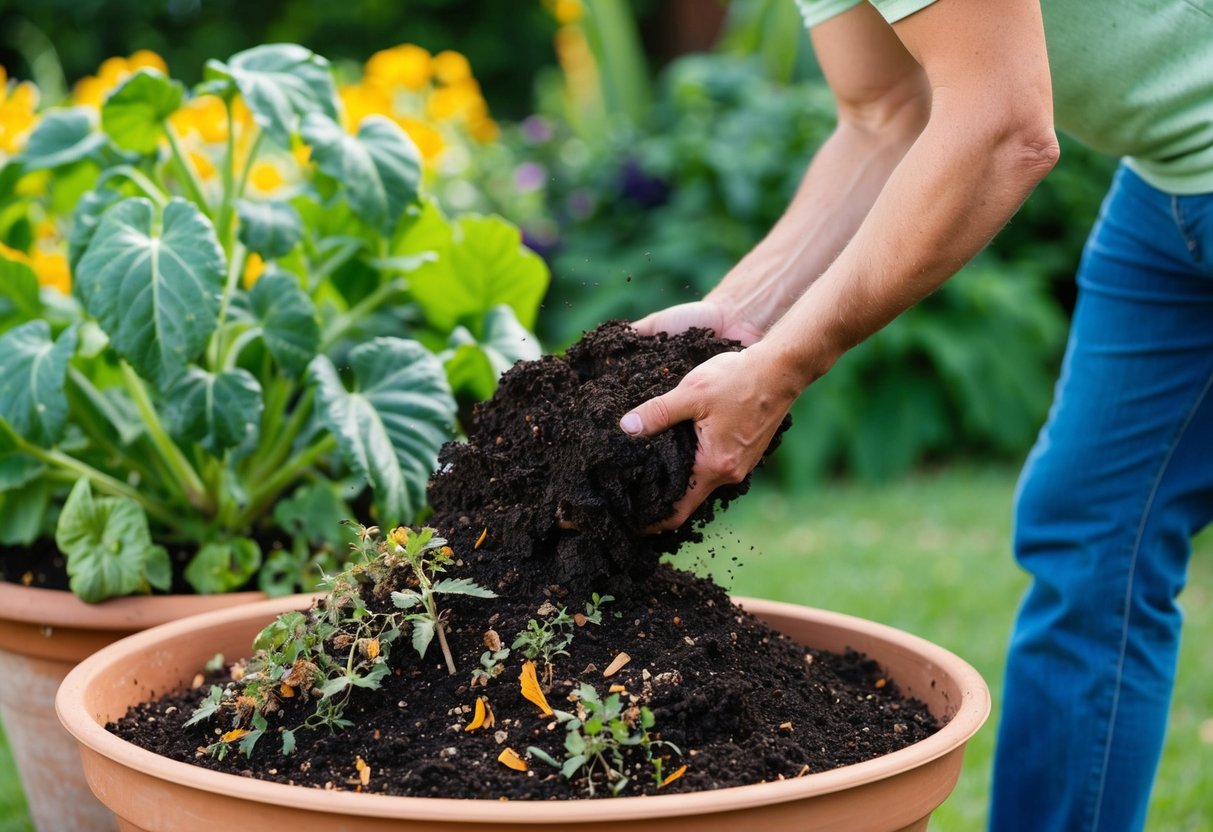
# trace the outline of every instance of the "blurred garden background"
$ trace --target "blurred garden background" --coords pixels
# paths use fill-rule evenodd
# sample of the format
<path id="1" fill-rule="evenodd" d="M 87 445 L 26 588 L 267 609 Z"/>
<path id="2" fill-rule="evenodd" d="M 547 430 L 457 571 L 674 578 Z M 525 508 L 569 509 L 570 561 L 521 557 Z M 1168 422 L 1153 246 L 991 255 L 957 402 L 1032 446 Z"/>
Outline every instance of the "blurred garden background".
<path id="1" fill-rule="evenodd" d="M 553 276 L 535 325 L 545 348 L 554 352 L 606 318 L 628 318 L 700 296 L 768 230 L 790 197 L 810 156 L 832 129 L 832 105 L 792 0 L 348 0 L 339 4 L 302 0 L 0 0 L 0 162 L 21 151 L 45 107 L 69 102 L 95 108 L 124 77 L 144 66 L 166 69 L 189 85 L 201 81 L 206 62 L 265 42 L 299 42 L 334 62 L 347 129 L 372 112 L 388 116 L 408 132 L 423 156 L 425 189 L 449 211 L 496 212 L 521 227 L 527 244 L 547 261 Z M 978 667 L 997 694 L 1009 625 L 1024 582 L 1009 554 L 1009 515 L 1015 472 L 1046 412 L 1073 299 L 1072 274 L 1114 163 L 1064 142 L 1062 161 L 990 247 L 947 286 L 845 358 L 795 406 L 794 426 L 748 496 L 722 518 L 703 546 L 678 558 L 716 575 L 736 592 L 832 608 L 902 627 L 951 648 Z M 1213 830 L 1213 679 L 1200 672 L 1199 648 L 1213 633 L 1213 538 L 1202 539 L 1184 603 L 1189 619 L 1171 734 L 1149 821 L 1153 830 Z M 0 244 L 27 254 L 44 286 L 69 287 L 64 230 L 30 221 L 11 182 L 0 181 Z M 994 720 L 973 743 L 958 792 L 938 811 L 933 829 L 970 831 L 983 825 Z M 212 114 L 201 107 L 186 107 L 173 118 L 200 179 L 216 175 L 199 149 L 211 140 Z M 0 735 L 0 832 L 28 829 L 18 787 Z M 262 194 L 291 189 L 291 165 L 270 159 L 248 172 L 250 185 Z M 83 159 L 75 175 L 56 177 L 52 199 L 70 207 L 97 175 Z"/>

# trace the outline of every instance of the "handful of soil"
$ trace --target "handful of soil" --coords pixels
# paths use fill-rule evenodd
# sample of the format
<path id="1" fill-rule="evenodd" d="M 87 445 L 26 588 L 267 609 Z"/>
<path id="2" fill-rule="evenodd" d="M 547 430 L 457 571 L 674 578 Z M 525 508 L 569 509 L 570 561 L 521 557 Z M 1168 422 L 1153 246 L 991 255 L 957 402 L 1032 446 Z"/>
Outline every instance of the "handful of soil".
<path id="1" fill-rule="evenodd" d="M 494 563 L 485 565 L 511 593 L 555 583 L 580 594 L 592 587 L 623 596 L 653 573 L 661 556 L 702 537 L 699 529 L 749 488 L 750 480 L 718 488 L 681 528 L 654 536 L 642 530 L 670 516 L 674 503 L 686 493 L 698 444 L 692 423 L 682 423 L 653 438 L 628 436 L 618 427 L 619 418 L 642 402 L 672 390 L 687 372 L 718 353 L 740 349 L 740 343 L 715 338 L 709 330 L 695 329 L 676 335 L 641 336 L 624 322 L 610 322 L 586 334 L 563 355 L 518 364 L 503 376 L 494 398 L 478 407 L 466 443 L 449 443 L 443 450 L 427 495 L 435 513 L 430 522 L 448 537 L 457 551 L 464 550 L 487 528 Z M 791 420 L 786 419 L 765 453 L 773 451 Z"/>
<path id="2" fill-rule="evenodd" d="M 478 409 L 467 443 L 446 445 L 430 485 L 431 525 L 446 542 L 443 563 L 448 574 L 436 631 L 457 670 L 451 674 L 437 648 L 419 655 L 400 594 L 416 593 L 422 582 L 389 544 L 379 549 L 380 558 L 336 576 L 333 593 L 314 607 L 308 618 L 316 652 L 287 676 L 262 677 L 259 695 L 244 681 L 244 666 L 206 680 L 226 688 L 212 719 L 185 725 L 209 688 L 200 673 L 195 687 L 135 708 L 109 730 L 159 754 L 223 771 L 293 784 L 407 795 L 499 799 L 550 799 L 711 789 L 795 777 L 881 756 L 927 737 L 939 727 L 922 703 L 904 699 L 875 663 L 853 652 L 832 654 L 800 646 L 734 605 L 719 585 L 659 563 L 660 556 L 697 537 L 716 509 L 745 492 L 749 481 L 722 488 L 679 530 L 655 536 L 641 530 L 665 517 L 686 490 L 697 446 L 692 425 L 682 424 L 654 438 L 629 437 L 618 428 L 618 418 L 642 401 L 671 390 L 690 369 L 721 351 L 740 348 L 698 329 L 674 336 L 642 337 L 623 323 L 609 323 L 588 334 L 564 356 L 518 364 L 503 377 L 497 394 Z M 611 770 L 575 763 L 576 734 L 593 702 L 616 709 L 617 730 L 643 740 L 596 759 Z M 324 699 L 325 669 L 354 666 L 376 669 L 375 687 L 349 687 L 340 731 L 302 729 Z M 246 757 L 225 739 L 248 733 L 255 711 L 268 738 Z M 291 731 L 298 748 L 287 758 L 275 748 L 280 731 Z M 344 611 L 358 608 L 358 617 L 339 624 Z M 390 539 L 409 539 L 400 529 Z"/>

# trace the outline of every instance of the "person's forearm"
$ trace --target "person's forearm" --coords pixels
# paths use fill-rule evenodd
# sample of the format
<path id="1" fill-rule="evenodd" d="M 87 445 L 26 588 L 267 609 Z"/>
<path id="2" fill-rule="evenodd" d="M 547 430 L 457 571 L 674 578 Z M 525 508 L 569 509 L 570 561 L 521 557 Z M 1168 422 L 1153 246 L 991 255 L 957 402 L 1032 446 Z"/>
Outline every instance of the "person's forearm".
<path id="1" fill-rule="evenodd" d="M 883 125 L 868 126 L 842 121 L 814 156 L 792 202 L 766 237 L 744 257 L 705 298 L 737 311 L 756 331 L 763 332 L 779 319 L 813 281 L 822 274 L 855 233 L 888 180 L 923 126 L 925 103 L 911 99 Z"/>
<path id="2" fill-rule="evenodd" d="M 989 112 L 971 111 L 963 103 L 937 100 L 929 124 L 890 177 L 850 241 L 822 274 L 771 329 L 760 345 L 796 393 L 826 372 L 841 355 L 931 292 L 976 254 L 1008 220 L 1057 159 L 1057 145 L 1050 125 L 1017 124 L 1013 119 L 994 119 Z"/>

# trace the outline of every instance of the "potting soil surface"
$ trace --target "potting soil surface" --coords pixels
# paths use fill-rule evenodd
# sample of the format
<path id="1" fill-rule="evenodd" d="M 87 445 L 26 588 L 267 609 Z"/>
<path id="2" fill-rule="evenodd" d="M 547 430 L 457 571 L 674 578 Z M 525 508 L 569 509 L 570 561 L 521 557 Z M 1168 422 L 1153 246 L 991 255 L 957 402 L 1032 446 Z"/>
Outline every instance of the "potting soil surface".
<path id="1" fill-rule="evenodd" d="M 619 418 L 638 403 L 672 389 L 688 370 L 720 351 L 739 348 L 697 329 L 675 336 L 641 336 L 620 322 L 597 328 L 562 355 L 519 364 L 504 375 L 496 395 L 478 408 L 467 442 L 446 445 L 428 491 L 434 514 L 425 522 L 448 540 L 457 560 L 448 577 L 472 579 L 499 597 L 442 596 L 450 615 L 447 636 L 459 672 L 449 676 L 436 642 L 421 660 L 404 637 L 393 645 L 387 661 L 392 669 L 378 690 L 355 689 L 344 715 L 354 726 L 341 731 L 298 730 L 295 753 L 284 757 L 273 731 L 298 726 L 315 707 L 304 695 L 281 700 L 269 718 L 271 731 L 248 757 L 233 750 L 222 761 L 201 751 L 236 724 L 234 711 L 189 727 L 183 725 L 213 683 L 226 684 L 229 675 L 211 673 L 194 687 L 134 708 L 109 730 L 159 754 L 213 769 L 287 783 L 401 795 L 560 800 L 589 794 L 584 768 L 569 778 L 534 754 L 523 772 L 498 762 L 503 750 L 536 747 L 560 763 L 566 756 L 566 728 L 521 695 L 521 650 L 514 650 L 487 685 L 472 685 L 472 673 L 495 635 L 508 647 L 531 619 L 549 620 L 557 609 L 582 615 L 594 591 L 614 598 L 600 605 L 601 623 L 578 619 L 564 655 L 554 656 L 546 697 L 553 709 L 575 711 L 578 685 L 590 683 L 604 700 L 615 689 L 624 707 L 648 706 L 654 717 L 649 754 L 634 746 L 623 749 L 627 795 L 705 790 L 797 777 L 885 755 L 929 736 L 939 727 L 921 702 L 905 699 L 875 663 L 853 652 L 834 655 L 796 644 L 735 606 L 721 587 L 662 562 L 750 484 L 723 487 L 681 529 L 658 535 L 645 534 L 686 490 L 696 448 L 694 428 L 686 423 L 654 438 L 628 437 L 618 427 Z M 391 591 L 408 586 L 403 571 L 362 592 L 372 611 L 392 611 Z M 468 731 L 477 697 L 485 697 L 494 724 Z M 612 793 L 600 768 L 593 779 L 595 797 Z M 629 659 L 608 678 L 604 674 L 623 652 Z M 648 756 L 662 761 L 658 777 Z"/>

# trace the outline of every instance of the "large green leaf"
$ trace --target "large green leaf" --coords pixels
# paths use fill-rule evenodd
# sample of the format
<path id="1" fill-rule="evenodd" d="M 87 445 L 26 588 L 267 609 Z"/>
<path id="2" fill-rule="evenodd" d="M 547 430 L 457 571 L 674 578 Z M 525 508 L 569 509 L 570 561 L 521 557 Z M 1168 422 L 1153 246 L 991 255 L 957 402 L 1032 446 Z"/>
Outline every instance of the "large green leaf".
<path id="1" fill-rule="evenodd" d="M 457 325 L 478 321 L 493 307 L 504 303 L 512 307 L 522 327 L 534 328 L 538 307 L 548 286 L 549 272 L 542 259 L 523 245 L 519 229 L 500 217 L 465 216 L 455 224 L 453 236 L 447 249 L 439 249 L 439 260 L 423 266 L 409 276 L 410 289 L 431 325 L 441 331 L 450 331 Z M 404 253 L 433 248 L 434 235 L 427 233 L 415 239 L 411 233 L 403 240 Z"/>
<path id="2" fill-rule="evenodd" d="M 353 516 L 349 507 L 341 498 L 335 486 L 326 480 L 302 484 L 288 497 L 279 500 L 275 506 L 273 516 L 277 525 L 293 536 L 303 538 L 309 546 L 324 542 L 346 549 L 346 544 L 354 542 L 350 527 L 342 522 Z"/>
<path id="3" fill-rule="evenodd" d="M 37 479 L 18 489 L 7 491 L 0 491 L 0 545 L 27 546 L 33 543 L 42 536 L 44 524 L 49 506 L 51 490 L 48 481 L 44 479 Z"/>
<path id="4" fill-rule="evenodd" d="M 65 331 L 56 341 L 52 341 L 49 324 L 44 320 L 35 320 L 17 327 L 0 337 L 0 367 L 4 368 L 0 376 L 0 417 L 20 436 L 42 447 L 52 446 L 60 440 L 66 420 L 67 404 L 64 388 L 67 365 L 76 348 L 76 331 L 74 327 Z"/>
<path id="5" fill-rule="evenodd" d="M 318 114 L 309 114 L 302 124 L 302 138 L 312 149 L 312 157 L 319 169 L 340 183 L 354 212 L 369 224 L 389 234 L 409 204 L 416 199 L 421 174 L 420 155 L 412 141 L 398 125 L 383 116 L 371 115 L 364 120 L 356 136 L 350 136 L 336 121 Z"/>
<path id="6" fill-rule="evenodd" d="M 87 106 L 52 110 L 46 113 L 30 135 L 27 145 L 21 156 L 26 171 L 58 167 L 78 161 L 91 155 L 106 144 L 106 136 L 96 129 L 97 123 L 96 111 Z"/>
<path id="7" fill-rule="evenodd" d="M 41 317 L 41 304 L 39 298 L 39 286 L 36 274 L 28 264 L 12 259 L 0 253 L 0 320 L 11 314 L 19 320 L 28 320 Z"/>
<path id="8" fill-rule="evenodd" d="M 286 272 L 271 269 L 261 276 L 250 293 L 250 306 L 261 327 L 263 340 L 280 368 L 293 376 L 298 376 L 317 353 L 320 340 L 320 332 L 316 317 L 316 309 L 310 297 L 300 286 L 297 277 Z"/>
<path id="9" fill-rule="evenodd" d="M 206 543 L 191 560 L 185 571 L 184 577 L 194 590 L 202 594 L 218 594 L 238 589 L 249 581 L 262 563 L 262 552 L 259 544 L 249 538 L 235 538 L 230 540 Z"/>
<path id="10" fill-rule="evenodd" d="M 61 512 L 55 536 L 56 544 L 66 557 L 70 587 L 83 601 L 96 602 L 110 597 L 148 592 L 152 587 L 167 590 L 171 582 L 171 566 L 167 551 L 151 543 L 146 516 L 138 503 L 126 497 L 94 497 L 88 479 L 82 478 L 74 486 Z"/>
<path id="11" fill-rule="evenodd" d="M 215 374 L 192 366 L 166 393 L 164 417 L 167 429 L 176 437 L 185 442 L 199 442 L 207 450 L 214 454 L 255 441 L 263 408 L 262 391 L 257 379 L 247 371 L 239 368 Z"/>
<path id="12" fill-rule="evenodd" d="M 237 205 L 237 214 L 239 218 L 239 240 L 249 250 L 257 253 L 267 260 L 284 256 L 294 248 L 303 235 L 303 222 L 297 210 L 288 203 L 279 201 L 262 201 L 238 200 Z"/>
<path id="13" fill-rule="evenodd" d="M 276 143 L 285 148 L 290 146 L 290 135 L 298 130 L 301 119 L 309 113 L 320 113 L 337 119 L 337 96 L 331 68 L 326 59 L 301 46 L 293 44 L 265 44 L 236 54 L 225 64 L 218 61 L 208 61 L 205 74 L 208 80 L 228 81 L 241 93 L 256 122 Z"/>
<path id="14" fill-rule="evenodd" d="M 74 209 L 68 249 L 69 263 L 74 271 L 85 253 L 93 238 L 104 214 L 110 207 L 122 199 L 121 193 L 108 189 L 88 191 L 78 200 Z"/>
<path id="15" fill-rule="evenodd" d="M 201 353 L 215 327 L 226 262 L 210 221 L 191 203 L 176 197 L 164 208 L 161 218 L 149 200 L 131 197 L 107 210 L 76 271 L 75 289 L 87 309 L 109 334 L 113 346 L 141 375 L 165 390 L 184 373 L 187 365 Z"/>
<path id="16" fill-rule="evenodd" d="M 331 361 L 325 356 L 317 356 L 308 369 L 317 390 L 317 412 L 328 430 L 336 437 L 346 463 L 369 482 L 375 493 L 380 518 L 385 522 L 401 522 L 412 519 L 425 502 L 425 485 L 436 463 L 437 451 L 452 435 L 456 407 L 440 361 L 417 342 L 396 338 L 377 338 L 352 350 L 348 358 L 355 378 L 355 391 L 348 392 Z"/>
<path id="17" fill-rule="evenodd" d="M 465 393 L 478 400 L 488 399 L 496 388 L 497 380 L 519 360 L 536 360 L 543 352 L 537 337 L 519 323 L 511 307 L 500 305 L 489 310 L 481 326 L 482 336 L 479 340 L 466 327 L 460 326 L 453 331 L 448 341 L 448 348 L 442 355 L 452 388 L 457 393 Z"/>
<path id="18" fill-rule="evenodd" d="M 182 105 L 184 86 L 156 70 L 145 68 L 126 78 L 108 97 L 101 110 L 101 125 L 115 145 L 123 149 L 146 155 L 156 151 L 160 139 L 164 134 L 164 121 Z"/>

